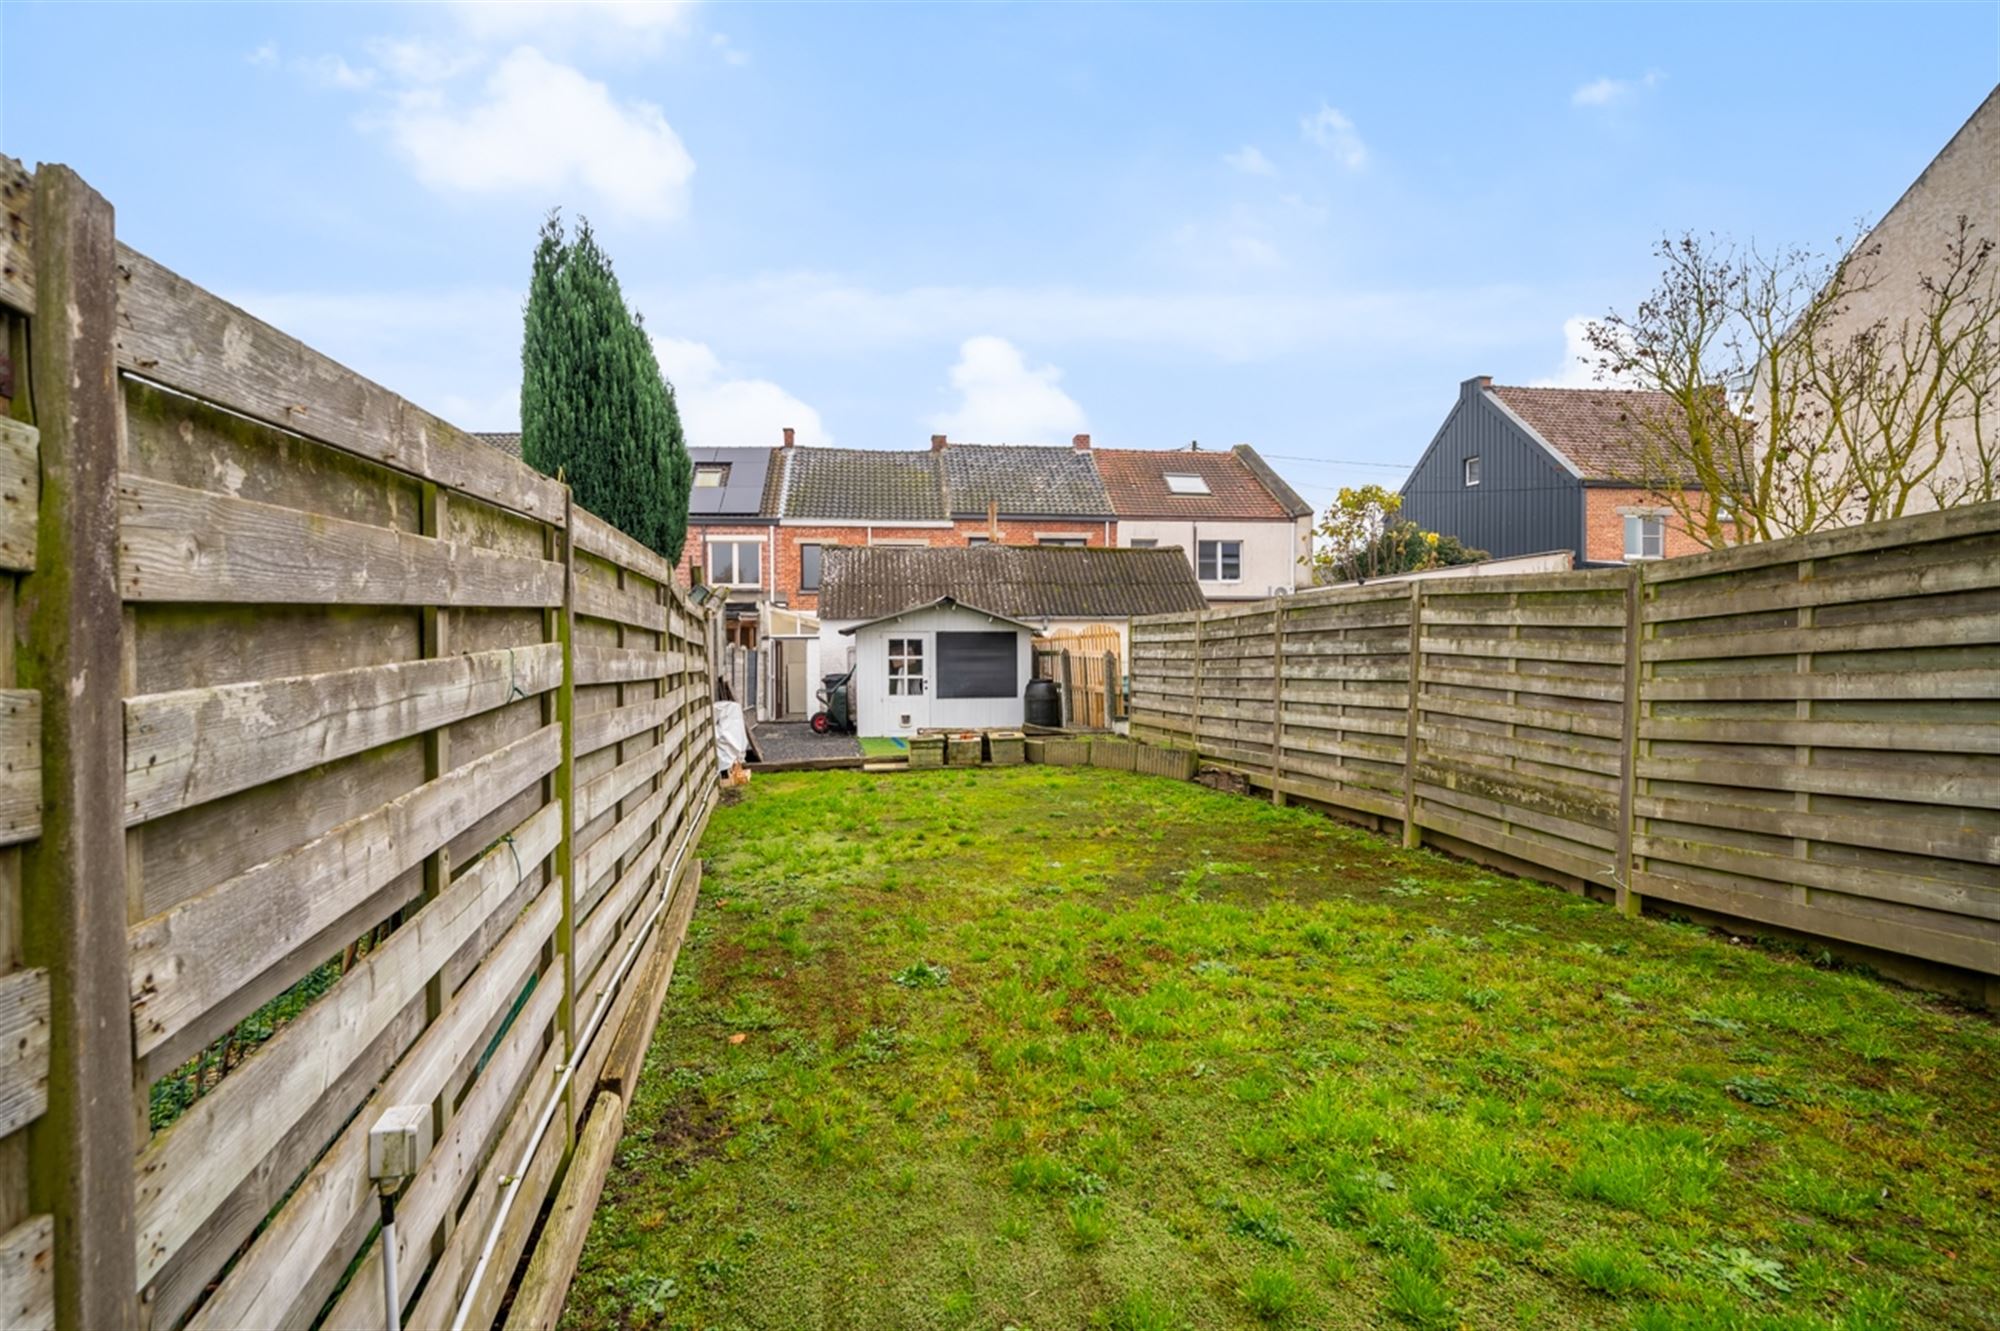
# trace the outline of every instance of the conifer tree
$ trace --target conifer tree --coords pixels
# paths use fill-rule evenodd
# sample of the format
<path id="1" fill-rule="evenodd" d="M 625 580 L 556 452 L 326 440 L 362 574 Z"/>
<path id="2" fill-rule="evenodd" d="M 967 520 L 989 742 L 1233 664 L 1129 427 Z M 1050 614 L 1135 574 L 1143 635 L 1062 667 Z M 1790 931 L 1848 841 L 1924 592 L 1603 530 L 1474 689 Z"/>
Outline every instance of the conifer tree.
<path id="1" fill-rule="evenodd" d="M 672 388 L 662 375 L 641 318 L 628 310 L 610 262 L 585 219 L 579 221 L 573 241 L 566 236 L 560 215 L 553 212 L 543 225 L 534 254 L 524 325 L 521 413 L 523 457 L 532 467 L 568 482 L 578 504 L 669 559 L 677 561 L 685 538 L 692 471 Z"/>

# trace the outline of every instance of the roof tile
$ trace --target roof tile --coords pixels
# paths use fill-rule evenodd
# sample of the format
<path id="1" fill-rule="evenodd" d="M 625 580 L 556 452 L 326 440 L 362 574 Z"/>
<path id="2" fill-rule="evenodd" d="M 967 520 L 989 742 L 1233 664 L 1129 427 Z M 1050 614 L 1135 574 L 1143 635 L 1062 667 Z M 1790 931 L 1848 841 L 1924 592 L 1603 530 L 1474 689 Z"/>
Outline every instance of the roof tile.
<path id="1" fill-rule="evenodd" d="M 1650 467 L 1642 447 L 1641 422 L 1651 416 L 1670 416 L 1674 409 L 1673 399 L 1662 392 L 1597 388 L 1522 387 L 1491 385 L 1488 391 L 1572 463 L 1585 479 L 1641 483 Z"/>
<path id="2" fill-rule="evenodd" d="M 1243 459 L 1233 452 L 1097 449 L 1094 454 L 1115 514 L 1122 519 L 1178 519 L 1285 520 L 1293 516 L 1261 481 Z M 1191 474 L 1203 478 L 1209 491 L 1204 495 L 1189 495 L 1172 492 L 1165 479 L 1169 474 Z"/>

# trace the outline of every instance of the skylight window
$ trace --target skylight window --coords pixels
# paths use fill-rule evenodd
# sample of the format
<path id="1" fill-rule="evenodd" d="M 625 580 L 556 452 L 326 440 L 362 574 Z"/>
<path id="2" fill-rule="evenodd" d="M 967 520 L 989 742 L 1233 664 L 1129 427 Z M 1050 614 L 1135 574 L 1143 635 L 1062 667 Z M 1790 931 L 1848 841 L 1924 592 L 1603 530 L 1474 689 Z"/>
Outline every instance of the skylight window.
<path id="1" fill-rule="evenodd" d="M 1211 492 L 1204 477 L 1194 474 L 1176 474 L 1168 473 L 1164 478 L 1171 493 L 1186 495 L 1207 495 Z"/>
<path id="2" fill-rule="evenodd" d="M 696 466 L 694 474 L 694 488 L 722 488 L 726 483 L 729 472 L 729 464 L 704 464 Z"/>

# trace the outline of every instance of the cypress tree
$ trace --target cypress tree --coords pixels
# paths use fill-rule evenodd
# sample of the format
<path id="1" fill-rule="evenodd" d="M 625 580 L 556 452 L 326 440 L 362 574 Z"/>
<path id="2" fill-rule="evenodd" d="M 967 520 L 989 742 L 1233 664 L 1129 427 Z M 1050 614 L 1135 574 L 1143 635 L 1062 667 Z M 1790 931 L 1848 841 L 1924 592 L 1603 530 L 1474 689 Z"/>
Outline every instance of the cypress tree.
<path id="1" fill-rule="evenodd" d="M 566 237 L 560 215 L 553 212 L 543 225 L 535 249 L 524 319 L 521 413 L 523 458 L 538 471 L 567 480 L 578 504 L 669 559 L 678 560 L 685 537 L 693 471 L 672 390 L 660 370 L 641 319 L 628 310 L 610 262 L 587 223 L 580 219 L 573 241 Z"/>

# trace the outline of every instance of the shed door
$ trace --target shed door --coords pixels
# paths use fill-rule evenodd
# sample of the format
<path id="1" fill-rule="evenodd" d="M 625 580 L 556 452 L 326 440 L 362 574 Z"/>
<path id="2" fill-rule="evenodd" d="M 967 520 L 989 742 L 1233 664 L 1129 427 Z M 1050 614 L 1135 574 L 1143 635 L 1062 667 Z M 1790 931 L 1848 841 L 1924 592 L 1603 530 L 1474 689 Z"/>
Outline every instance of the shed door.
<path id="1" fill-rule="evenodd" d="M 892 627 L 884 638 L 883 680 L 885 693 L 882 734 L 907 734 L 930 725 L 930 704 L 935 684 L 934 634 L 902 630 Z"/>

